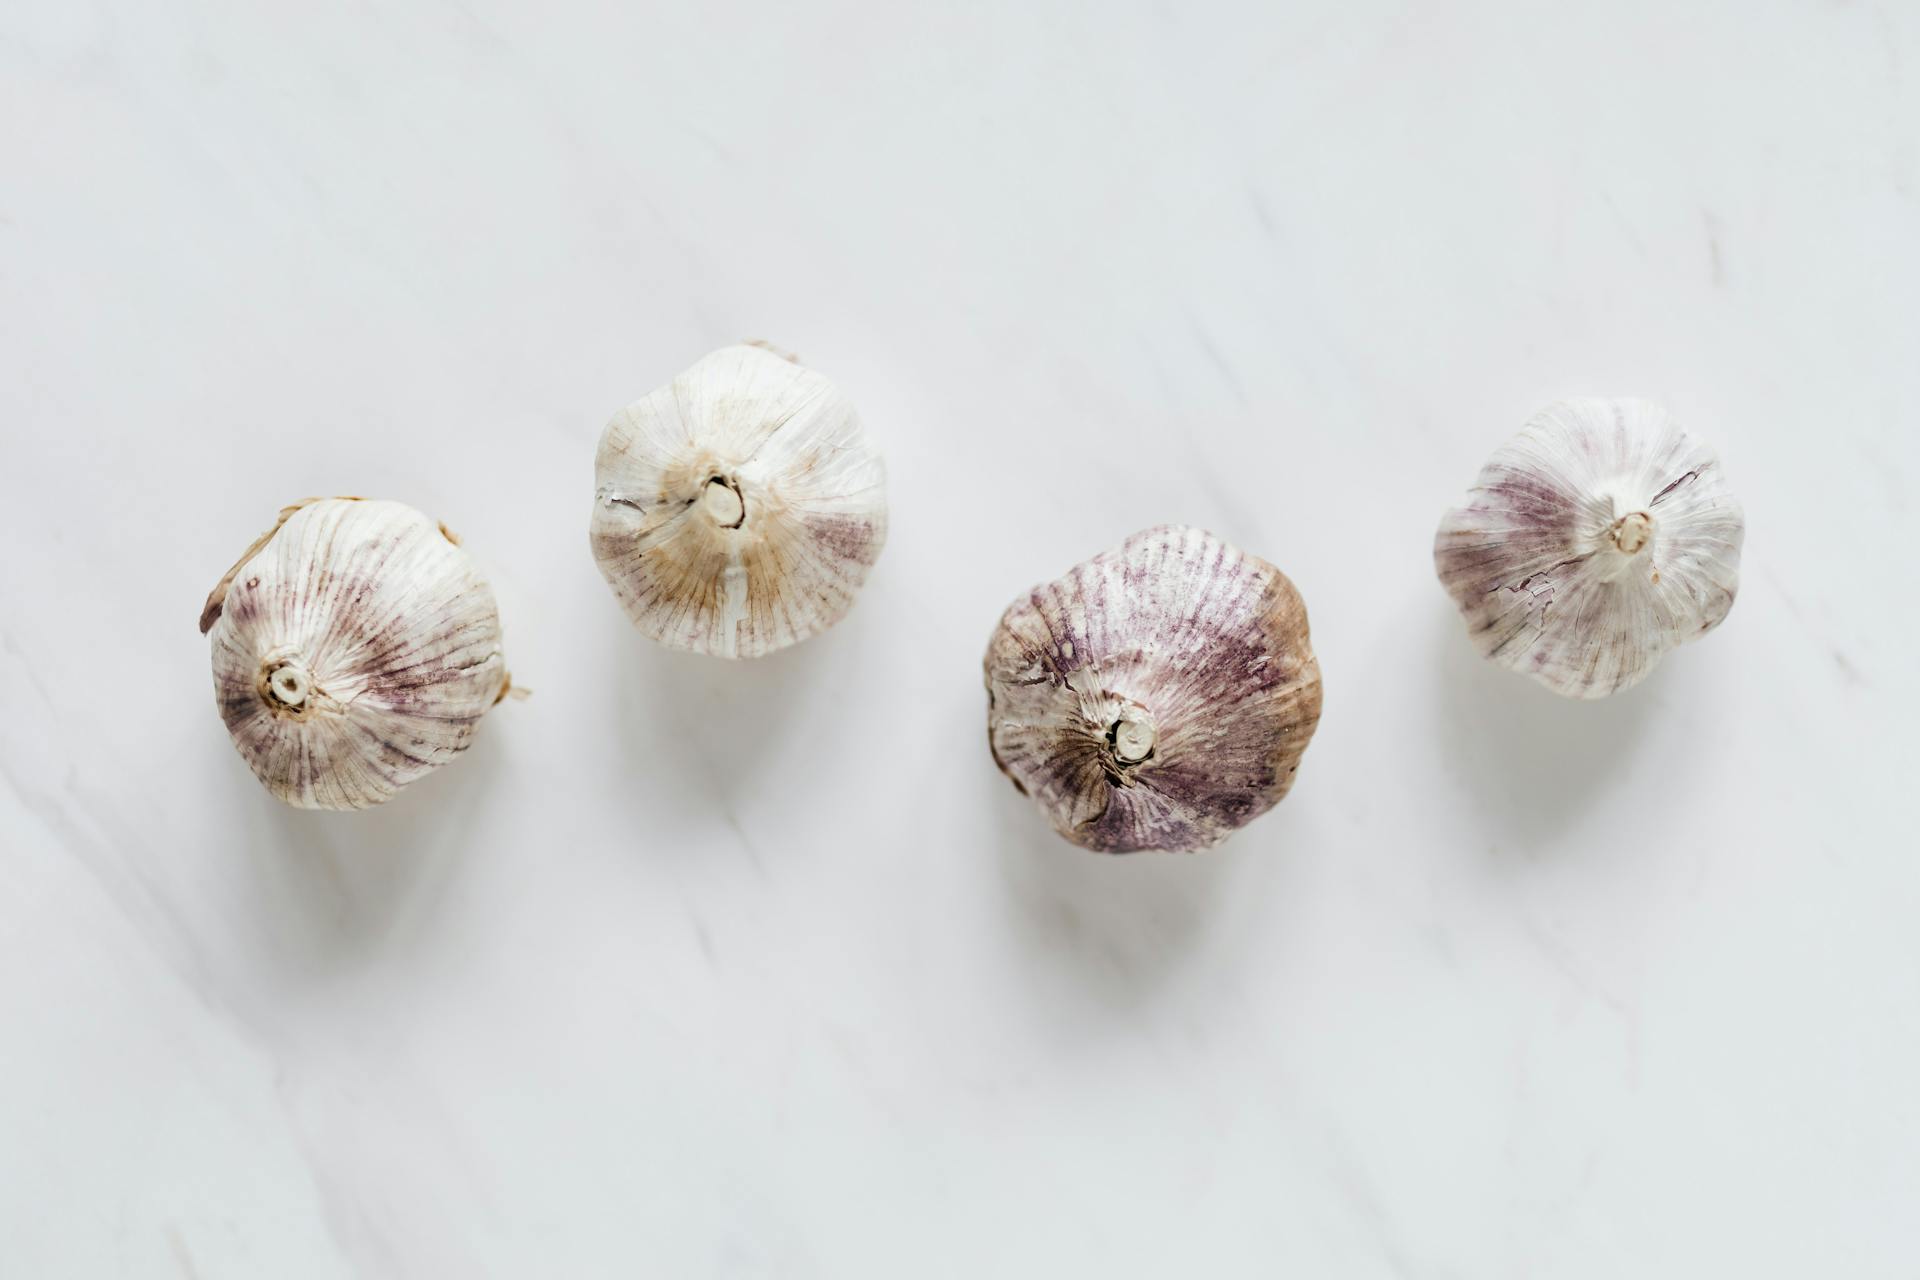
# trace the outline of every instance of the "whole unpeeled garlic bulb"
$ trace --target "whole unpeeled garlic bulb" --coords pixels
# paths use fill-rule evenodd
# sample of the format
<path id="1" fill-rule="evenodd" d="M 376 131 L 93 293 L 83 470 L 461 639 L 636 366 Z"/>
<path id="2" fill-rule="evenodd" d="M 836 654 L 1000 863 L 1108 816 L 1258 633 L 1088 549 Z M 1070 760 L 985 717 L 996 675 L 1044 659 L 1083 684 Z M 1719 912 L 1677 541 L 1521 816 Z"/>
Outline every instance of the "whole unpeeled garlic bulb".
<path id="1" fill-rule="evenodd" d="M 1662 407 L 1639 400 L 1578 399 L 1557 404 L 1540 413 L 1490 458 L 1462 506 L 1443 517 L 1433 547 L 1438 575 L 1464 616 L 1482 655 L 1568 696 L 1596 700 L 1643 680 L 1668 649 L 1698 637 L 1725 618 L 1735 598 L 1744 523 L 1713 451 L 1679 427 Z"/>
<path id="2" fill-rule="evenodd" d="M 216 702 L 238 750 L 268 791 L 297 808 L 345 810 L 374 806 L 466 749 L 481 718 L 510 688 L 493 593 L 445 527 L 399 502 L 337 498 L 305 500 L 281 511 L 279 522 L 246 551 L 209 597 L 199 625 L 211 638 Z"/>
<path id="3" fill-rule="evenodd" d="M 1280 570 L 1197 529 L 1165 525 L 1142 532 L 1016 601 L 1000 620 L 985 654 L 989 742 L 995 761 L 1019 790 L 1033 798 L 1062 837 L 1097 852 L 1196 851 L 1213 845 L 1284 798 L 1321 713 L 1321 682 L 1302 598 Z"/>
<path id="4" fill-rule="evenodd" d="M 617 413 L 605 429 L 598 448 L 591 544 L 599 568 L 639 630 L 669 647 L 733 658 L 757 657 L 799 642 L 829 627 L 844 615 L 881 550 L 886 534 L 885 475 L 881 459 L 869 445 L 852 405 L 825 377 L 756 345 L 737 345 L 711 353 L 663 387 Z"/>

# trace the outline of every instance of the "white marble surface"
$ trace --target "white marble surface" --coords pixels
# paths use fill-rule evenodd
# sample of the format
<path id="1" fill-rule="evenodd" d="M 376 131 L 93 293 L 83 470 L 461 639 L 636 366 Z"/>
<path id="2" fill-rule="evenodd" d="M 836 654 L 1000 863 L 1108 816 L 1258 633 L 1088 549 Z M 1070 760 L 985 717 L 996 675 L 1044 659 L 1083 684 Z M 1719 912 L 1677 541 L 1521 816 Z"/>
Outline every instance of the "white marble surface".
<path id="1" fill-rule="evenodd" d="M 0 1182 L 0 1272 L 16 1277 L 719 1276 L 1912 1277 L 1920 1265 L 1920 862 L 1913 849 L 1915 420 L 1920 411 L 1920 10 L 1909 4 L 901 6 L 196 5 L 27 0 L 0 11 Z M 1288 802 L 1206 858 L 1101 860 L 1056 841 L 987 759 L 978 657 L 1009 598 L 1146 523 L 1200 523 L 1286 567 L 1310 602 L 1328 709 Z M 513 670 L 537 695 L 491 716 L 470 755 L 373 814 L 318 817 L 277 808 L 240 764 L 211 706 L 201 597 L 283 500 L 332 491 L 403 497 L 458 529 L 499 589 Z M 655 651 L 627 628 L 586 552 L 593 444 L 608 414 L 714 346 L 749 335 L 788 345 L 849 390 L 890 458 L 894 533 L 860 605 L 834 633 L 754 666 Z M 1545 401 L 1577 392 L 1657 397 L 1719 445 L 1750 516 L 1744 591 L 1725 627 L 1610 704 L 1569 705 L 1478 662 L 1430 570 L 1431 530 L 1494 444 Z"/>

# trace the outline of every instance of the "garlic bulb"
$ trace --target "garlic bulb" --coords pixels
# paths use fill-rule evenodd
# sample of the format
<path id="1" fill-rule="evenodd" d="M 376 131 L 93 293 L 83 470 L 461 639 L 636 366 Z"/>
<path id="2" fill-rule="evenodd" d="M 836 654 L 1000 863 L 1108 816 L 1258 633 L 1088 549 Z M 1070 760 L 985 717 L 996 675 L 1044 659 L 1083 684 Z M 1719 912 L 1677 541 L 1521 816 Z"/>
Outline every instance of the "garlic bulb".
<path id="1" fill-rule="evenodd" d="M 1484 656 L 1568 696 L 1596 700 L 1643 680 L 1667 650 L 1713 629 L 1728 613 L 1736 592 L 1744 521 L 1712 450 L 1681 429 L 1663 408 L 1643 401 L 1584 399 L 1559 403 L 1539 414 L 1490 458 L 1462 506 L 1443 517 L 1434 544 L 1436 569 Z"/>
<path id="2" fill-rule="evenodd" d="M 1321 713 L 1321 683 L 1301 596 L 1280 570 L 1197 529 L 1163 526 L 1142 532 L 1016 601 L 1002 617 L 985 654 L 989 741 L 995 761 L 1020 791 L 1033 797 L 1062 837 L 1101 852 L 1196 851 L 1213 845 L 1284 798 Z"/>
<path id="3" fill-rule="evenodd" d="M 466 750 L 480 719 L 509 688 L 493 592 L 443 525 L 398 502 L 339 498 L 306 500 L 283 510 L 277 525 L 255 542 L 210 595 L 200 625 L 210 636 L 217 703 L 238 751 L 270 792 L 295 807 L 339 810 L 369 808 Z"/>
<path id="4" fill-rule="evenodd" d="M 827 379 L 761 347 L 740 344 L 709 354 L 671 382 L 613 416 L 599 443 L 591 543 L 598 566 L 633 621 L 645 635 L 670 647 L 732 658 L 757 657 L 799 642 L 829 627 L 845 614 L 885 542 L 886 520 L 884 465 L 866 438 L 851 404 Z"/>

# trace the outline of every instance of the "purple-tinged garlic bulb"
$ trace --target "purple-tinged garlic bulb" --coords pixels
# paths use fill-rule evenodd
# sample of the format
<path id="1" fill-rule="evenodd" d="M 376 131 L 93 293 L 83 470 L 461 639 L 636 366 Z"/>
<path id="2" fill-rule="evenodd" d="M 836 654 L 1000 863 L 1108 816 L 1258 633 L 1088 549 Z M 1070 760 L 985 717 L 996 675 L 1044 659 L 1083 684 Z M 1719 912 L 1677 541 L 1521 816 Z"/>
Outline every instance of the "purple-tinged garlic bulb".
<path id="1" fill-rule="evenodd" d="M 887 523 L 884 465 L 869 443 L 851 404 L 826 378 L 757 345 L 737 345 L 710 354 L 663 387 L 617 413 L 605 429 L 598 448 L 591 544 L 598 566 L 638 629 L 668 647 L 730 658 L 759 657 L 811 637 L 841 619 L 883 547 Z"/>
<path id="2" fill-rule="evenodd" d="M 1598 699 L 1629 687 L 1647 676 L 1667 650 L 1708 632 L 1725 618 L 1735 598 L 1744 525 L 1741 508 L 1728 491 L 1716 453 L 1680 428 L 1662 407 L 1639 400 L 1581 399 L 1556 404 L 1539 414 L 1490 458 L 1463 504 L 1442 519 L 1433 548 L 1439 578 L 1462 612 L 1483 656 L 1571 698 Z"/>
<path id="3" fill-rule="evenodd" d="M 1197 529 L 1163 526 L 1144 531 L 1011 604 L 992 636 L 985 658 L 989 742 L 995 761 L 1019 790 L 1033 798 L 1060 835 L 1099 852 L 1196 851 L 1209 848 L 1285 797 L 1321 714 L 1321 683 L 1303 600 L 1280 570 Z"/>
<path id="4" fill-rule="evenodd" d="M 238 751 L 270 793 L 291 805 L 309 809 L 352 810 L 376 805 L 468 748 L 480 718 L 507 693 L 510 683 L 501 651 L 501 629 L 492 591 L 445 527 L 399 502 L 336 498 L 306 500 L 282 510 L 278 523 L 251 546 L 212 592 L 201 617 L 201 632 L 210 633 L 216 701 Z"/>

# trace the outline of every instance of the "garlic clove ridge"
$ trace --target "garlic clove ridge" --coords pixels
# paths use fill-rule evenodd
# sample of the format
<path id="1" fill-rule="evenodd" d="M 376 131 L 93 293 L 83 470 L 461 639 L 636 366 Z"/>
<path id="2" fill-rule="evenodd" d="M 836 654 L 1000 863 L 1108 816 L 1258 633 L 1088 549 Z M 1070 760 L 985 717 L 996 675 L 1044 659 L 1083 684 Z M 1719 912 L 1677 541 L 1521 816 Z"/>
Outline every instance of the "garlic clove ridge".
<path id="1" fill-rule="evenodd" d="M 1100 853 L 1208 849 L 1285 797 L 1322 712 L 1321 677 L 1311 646 L 1305 606 L 1293 584 L 1274 566 L 1196 528 L 1163 526 L 1144 531 L 1013 602 L 994 631 L 985 656 L 989 743 L 995 762 L 1021 792 L 1033 798 L 1060 836 Z"/>
<path id="2" fill-rule="evenodd" d="M 638 630 L 669 647 L 729 658 L 760 657 L 814 636 L 844 617 L 884 545 L 887 528 L 884 464 L 869 443 L 851 403 L 828 379 L 764 348 L 745 344 L 714 351 L 660 389 L 619 411 L 604 429 L 596 459 L 596 488 L 590 539 L 596 563 Z"/>
<path id="3" fill-rule="evenodd" d="M 282 511 L 280 521 L 248 550 L 209 596 L 201 628 L 210 638 L 216 701 L 238 752 L 270 793 L 296 808 L 350 810 L 376 805 L 466 750 L 481 718 L 510 687 L 494 596 L 469 557 L 436 522 L 402 503 L 351 498 L 308 499 Z"/>
<path id="4" fill-rule="evenodd" d="M 1549 406 L 1491 456 L 1462 505 L 1443 516 L 1434 542 L 1435 571 L 1460 610 L 1482 655 L 1565 696 L 1595 700 L 1631 687 L 1649 675 L 1665 653 L 1712 630 L 1727 616 L 1736 595 L 1745 521 L 1713 449 L 1681 428 L 1664 408 L 1639 399 L 1576 399 Z"/>

